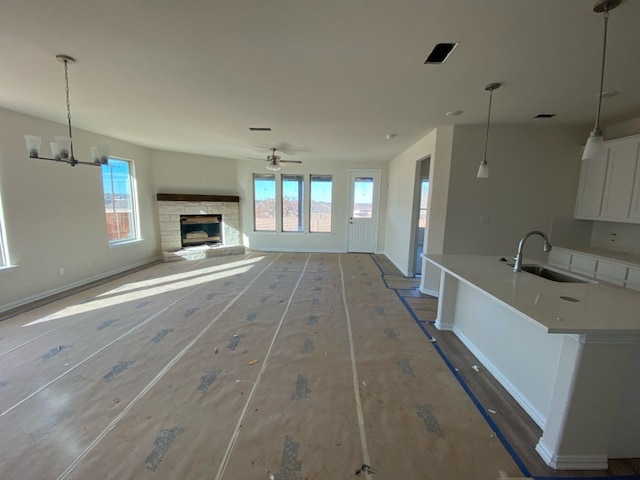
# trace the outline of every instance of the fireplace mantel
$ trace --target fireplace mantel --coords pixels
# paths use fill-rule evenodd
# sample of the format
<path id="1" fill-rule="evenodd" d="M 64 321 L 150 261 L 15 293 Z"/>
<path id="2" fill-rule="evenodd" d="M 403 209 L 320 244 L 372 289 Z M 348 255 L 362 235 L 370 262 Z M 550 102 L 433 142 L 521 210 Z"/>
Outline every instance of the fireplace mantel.
<path id="1" fill-rule="evenodd" d="M 239 196 L 221 195 L 185 194 L 157 193 L 157 201 L 175 201 L 198 202 L 234 202 L 239 203 Z"/>

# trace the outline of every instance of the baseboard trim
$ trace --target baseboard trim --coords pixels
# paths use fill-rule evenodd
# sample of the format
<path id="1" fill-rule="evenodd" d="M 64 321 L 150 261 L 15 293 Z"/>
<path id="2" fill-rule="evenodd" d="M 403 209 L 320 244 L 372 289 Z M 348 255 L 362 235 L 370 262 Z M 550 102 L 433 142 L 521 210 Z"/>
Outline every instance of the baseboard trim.
<path id="1" fill-rule="evenodd" d="M 538 443 L 535 448 L 537 452 L 549 467 L 558 470 L 606 470 L 608 467 L 608 458 L 604 455 L 556 455 L 545 445 L 541 439 Z"/>
<path id="2" fill-rule="evenodd" d="M 435 323 L 435 327 L 440 331 L 453 331 L 454 329 L 454 325 L 452 324 L 448 324 L 440 322 L 438 318 L 436 318 Z"/>
<path id="3" fill-rule="evenodd" d="M 132 270 L 142 267 L 151 265 L 160 261 L 156 256 L 145 260 L 96 275 L 68 284 L 36 294 L 0 306 L 0 321 L 10 318 L 14 314 L 9 314 L 5 316 L 1 315 L 16 309 L 15 315 L 32 308 L 35 308 L 43 304 L 53 300 L 55 296 L 65 296 L 90 287 L 97 283 Z"/>
<path id="4" fill-rule="evenodd" d="M 439 290 L 433 290 L 420 287 L 419 290 L 421 293 L 432 296 L 438 298 L 439 298 Z"/>
<path id="5" fill-rule="evenodd" d="M 454 323 L 453 328 L 453 332 L 480 362 L 496 379 L 508 392 L 540 428 L 544 430 L 547 418 L 527 400 L 515 385 L 513 385 L 491 361 L 473 345 L 473 343 L 458 329 Z"/>
<path id="6" fill-rule="evenodd" d="M 247 247 L 246 250 L 249 251 L 265 253 L 273 252 L 278 253 L 334 253 L 338 254 L 349 253 L 359 253 L 357 252 L 347 252 L 346 250 L 334 249 L 308 249 L 302 250 L 298 249 L 276 248 Z"/>

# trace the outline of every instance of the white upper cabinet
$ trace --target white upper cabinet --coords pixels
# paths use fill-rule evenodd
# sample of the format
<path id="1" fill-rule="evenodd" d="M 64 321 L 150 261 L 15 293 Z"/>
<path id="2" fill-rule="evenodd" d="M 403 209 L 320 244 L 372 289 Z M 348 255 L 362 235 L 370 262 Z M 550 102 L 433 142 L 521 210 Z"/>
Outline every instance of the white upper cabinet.
<path id="1" fill-rule="evenodd" d="M 631 204 L 635 180 L 639 144 L 634 142 L 613 145 L 608 148 L 608 159 L 606 177 L 602 207 L 601 212 L 601 216 L 611 220 L 628 220 L 630 215 Z"/>
<path id="2" fill-rule="evenodd" d="M 636 170 L 631 204 L 629 218 L 633 223 L 640 223 L 640 142 L 638 145 L 638 157 Z"/>
<path id="3" fill-rule="evenodd" d="M 640 135 L 614 140 L 605 143 L 607 155 L 605 160 L 588 160 L 582 161 L 580 180 L 576 204 L 575 218 L 605 221 L 636 223 L 640 223 L 640 173 L 638 157 L 640 148 Z"/>

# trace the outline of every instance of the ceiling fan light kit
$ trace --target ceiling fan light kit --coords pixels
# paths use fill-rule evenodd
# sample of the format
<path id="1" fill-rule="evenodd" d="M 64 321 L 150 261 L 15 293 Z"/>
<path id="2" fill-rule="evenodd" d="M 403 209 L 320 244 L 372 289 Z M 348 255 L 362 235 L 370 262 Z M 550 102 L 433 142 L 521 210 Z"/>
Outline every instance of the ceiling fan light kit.
<path id="1" fill-rule="evenodd" d="M 271 171 L 276 172 L 280 170 L 284 166 L 287 164 L 301 164 L 302 162 L 298 160 L 284 160 L 278 155 L 276 155 L 276 148 L 271 148 L 271 153 L 267 157 L 267 163 L 266 168 Z"/>
<path id="2" fill-rule="evenodd" d="M 66 163 L 72 166 L 80 165 L 100 166 L 108 163 L 109 155 L 109 150 L 108 146 L 91 147 L 90 149 L 93 162 L 86 162 L 77 160 L 74 155 L 72 133 L 68 72 L 68 65 L 75 62 L 75 58 L 62 54 L 58 54 L 56 59 L 64 64 L 65 84 L 67 114 L 68 136 L 55 136 L 53 142 L 50 142 L 52 157 L 44 157 L 40 155 L 42 141 L 41 137 L 33 135 L 25 135 L 28 158 L 32 158 Z"/>
<path id="3" fill-rule="evenodd" d="M 600 123 L 601 107 L 603 95 L 605 67 L 606 61 L 607 42 L 608 20 L 609 12 L 620 5 L 623 0 L 598 0 L 593 7 L 594 13 L 603 13 L 604 24 L 602 57 L 601 62 L 599 94 L 597 96 L 597 107 L 595 125 L 588 138 L 582 156 L 582 160 L 590 160 L 603 159 L 605 155 L 604 141 Z"/>

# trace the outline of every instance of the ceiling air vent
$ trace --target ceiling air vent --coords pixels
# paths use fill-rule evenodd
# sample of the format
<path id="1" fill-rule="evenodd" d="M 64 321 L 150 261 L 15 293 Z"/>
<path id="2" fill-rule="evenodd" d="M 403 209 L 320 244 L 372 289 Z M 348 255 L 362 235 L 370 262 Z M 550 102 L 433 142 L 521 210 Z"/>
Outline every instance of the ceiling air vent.
<path id="1" fill-rule="evenodd" d="M 556 114 L 544 113 L 540 113 L 542 114 L 538 114 L 533 118 L 539 118 L 544 119 L 551 118 L 555 117 Z"/>
<path id="2" fill-rule="evenodd" d="M 249 130 L 252 131 L 271 131 L 273 130 L 269 127 L 249 127 Z"/>
<path id="3" fill-rule="evenodd" d="M 453 50 L 458 46 L 459 42 L 455 42 L 451 43 L 438 43 L 433 49 L 423 64 L 440 64 L 444 63 Z"/>

